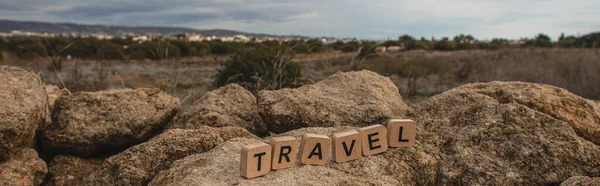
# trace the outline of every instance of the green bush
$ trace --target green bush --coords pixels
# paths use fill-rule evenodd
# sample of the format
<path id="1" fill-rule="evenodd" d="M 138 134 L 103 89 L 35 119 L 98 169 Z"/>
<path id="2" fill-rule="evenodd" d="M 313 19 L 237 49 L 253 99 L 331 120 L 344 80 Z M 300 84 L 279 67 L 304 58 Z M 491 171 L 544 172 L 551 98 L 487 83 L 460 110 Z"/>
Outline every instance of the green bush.
<path id="1" fill-rule="evenodd" d="M 341 51 L 345 53 L 348 52 L 355 52 L 357 49 L 352 45 L 345 45 L 345 46 L 341 48 Z"/>
<path id="2" fill-rule="evenodd" d="M 448 40 L 448 38 L 443 38 L 443 39 L 435 43 L 434 48 L 435 50 L 439 50 L 446 51 L 455 50 L 456 48 L 454 42 Z"/>
<path id="3" fill-rule="evenodd" d="M 139 60 L 143 60 L 146 59 L 146 53 L 144 51 L 138 50 L 133 52 L 132 52 L 129 57 L 129 59 Z"/>
<path id="4" fill-rule="evenodd" d="M 302 54 L 307 54 L 311 52 L 311 50 L 310 45 L 309 45 L 306 43 L 299 43 L 293 48 L 294 52 Z"/>
<path id="5" fill-rule="evenodd" d="M 211 53 L 211 48 L 209 44 L 205 42 L 192 42 L 192 44 L 195 48 L 196 50 L 196 54 L 197 56 L 201 56 L 206 55 Z"/>
<path id="6" fill-rule="evenodd" d="M 276 48 L 258 47 L 243 50 L 233 55 L 223 66 L 219 71 L 214 84 L 218 87 L 231 83 L 237 83 L 254 92 L 265 89 L 270 90 L 274 90 L 284 88 L 293 88 L 301 86 L 301 82 L 299 80 L 302 75 L 301 69 L 299 65 L 291 61 L 291 57 L 285 56 L 278 56 L 283 52 L 278 52 Z"/>
<path id="7" fill-rule="evenodd" d="M 98 49 L 97 54 L 97 55 L 100 59 L 111 60 L 120 60 L 124 59 L 124 52 L 121 46 L 120 45 L 107 42 L 106 42 L 102 44 L 102 46 Z"/>

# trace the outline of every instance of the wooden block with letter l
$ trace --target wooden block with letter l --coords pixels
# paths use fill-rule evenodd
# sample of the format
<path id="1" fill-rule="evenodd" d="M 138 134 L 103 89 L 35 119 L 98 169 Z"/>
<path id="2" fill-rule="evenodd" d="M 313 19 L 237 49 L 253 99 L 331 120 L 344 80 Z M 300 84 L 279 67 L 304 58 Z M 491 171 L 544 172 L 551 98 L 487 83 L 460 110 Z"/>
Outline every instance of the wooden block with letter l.
<path id="1" fill-rule="evenodd" d="M 281 137 L 275 137 L 270 140 L 270 144 L 272 147 L 272 161 L 271 166 L 272 170 L 276 170 L 280 169 L 289 168 L 295 164 L 297 157 L 299 142 L 296 138 L 289 136 L 285 136 Z"/>
<path id="2" fill-rule="evenodd" d="M 387 151 L 388 147 L 387 138 L 387 129 L 382 125 L 378 124 L 358 129 L 361 138 L 362 152 L 363 156 L 368 156 L 381 153 Z"/>
<path id="3" fill-rule="evenodd" d="M 270 172 L 271 168 L 271 154 L 272 150 L 271 145 L 261 142 L 259 143 L 251 144 L 243 147 L 241 151 L 241 157 L 240 172 L 242 176 L 249 179 L 252 178 L 265 175 Z"/>
<path id="4" fill-rule="evenodd" d="M 415 144 L 416 128 L 416 124 L 413 120 L 407 119 L 392 119 L 387 122 L 388 137 L 389 147 L 410 147 Z"/>
<path id="5" fill-rule="evenodd" d="M 328 158 L 330 153 L 331 145 L 331 139 L 325 135 L 311 134 L 304 134 L 302 137 L 302 141 L 299 149 L 300 163 L 304 164 L 315 165 L 323 165 L 327 164 Z"/>
<path id="6" fill-rule="evenodd" d="M 361 146 L 360 133 L 355 130 L 351 130 L 353 131 L 341 132 L 333 133 L 332 137 L 333 139 L 333 154 L 334 160 L 338 163 L 349 161 L 361 158 L 362 156 Z"/>

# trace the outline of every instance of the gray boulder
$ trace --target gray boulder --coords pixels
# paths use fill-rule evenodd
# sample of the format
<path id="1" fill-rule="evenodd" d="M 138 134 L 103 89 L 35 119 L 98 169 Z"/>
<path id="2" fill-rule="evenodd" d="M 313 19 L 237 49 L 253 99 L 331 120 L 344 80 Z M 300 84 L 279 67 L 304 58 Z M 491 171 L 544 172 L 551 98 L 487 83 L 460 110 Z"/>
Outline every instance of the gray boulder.
<path id="1" fill-rule="evenodd" d="M 96 186 L 115 185 L 146 185 L 161 171 L 167 169 L 173 161 L 183 158 L 187 156 L 208 151 L 229 139 L 237 137 L 256 138 L 256 137 L 244 129 L 237 127 L 228 127 L 216 128 L 203 126 L 193 130 L 187 129 L 174 129 L 168 130 L 146 142 L 132 147 L 124 151 L 105 160 L 101 166 L 88 177 L 84 181 L 84 185 Z"/>
<path id="2" fill-rule="evenodd" d="M 8 160 L 0 163 L 0 185 L 13 186 L 36 186 L 41 184 L 48 171 L 46 163 L 38 157 L 37 151 L 29 148 L 24 148 L 19 150 Z"/>
<path id="3" fill-rule="evenodd" d="M 398 89 L 390 79 L 379 75 L 373 72 L 364 70 L 356 72 L 337 73 L 324 80 L 311 85 L 306 85 L 296 89 L 284 89 L 273 91 L 262 91 L 258 93 L 258 109 L 268 126 L 268 130 L 275 133 L 281 133 L 295 129 L 309 127 L 363 126 L 381 123 L 390 118 L 404 116 L 410 109 L 403 101 Z"/>
<path id="4" fill-rule="evenodd" d="M 174 162 L 168 170 L 163 171 L 155 177 L 149 185 L 167 185 L 171 186 L 182 185 L 430 185 L 434 183 L 437 160 L 424 152 L 420 145 L 410 148 L 391 149 L 385 153 L 339 164 L 334 162 L 330 159 L 328 164 L 324 166 L 298 165 L 291 168 L 273 171 L 262 177 L 251 179 L 245 179 L 239 174 L 240 154 L 241 148 L 246 145 L 262 141 L 257 139 L 235 138 L 208 152 L 190 156 Z M 337 127 L 335 128 L 305 128 L 292 131 L 280 135 L 288 135 L 298 137 L 302 133 L 330 134 L 334 132 L 351 130 L 351 127 Z"/>
<path id="5" fill-rule="evenodd" d="M 75 186 L 82 185 L 83 179 L 90 175 L 94 171 L 100 167 L 103 161 L 102 159 L 90 158 L 92 159 L 86 159 L 68 155 L 58 155 L 53 158 L 49 165 L 49 171 L 47 177 L 47 179 L 44 183 L 45 186 Z"/>
<path id="6" fill-rule="evenodd" d="M 590 106 L 560 89 L 546 86 L 516 82 L 493 82 L 485 84 L 471 84 L 456 88 L 435 96 L 416 106 L 414 117 L 418 124 L 417 140 L 439 158 L 436 179 L 436 183 L 444 185 L 537 185 L 558 184 L 572 176 L 600 176 L 600 147 L 578 134 L 578 127 L 586 126 L 581 121 L 595 121 L 595 116 L 588 110 Z M 570 113 L 567 109 L 580 112 L 579 117 Z M 570 122 L 563 120 L 570 117 Z"/>
<path id="7" fill-rule="evenodd" d="M 0 66 L 0 102 L 2 103 L 0 109 L 0 161 L 7 159 L 12 154 L 22 147 L 31 147 L 34 142 L 34 137 L 39 126 L 45 125 L 48 109 L 47 104 L 47 98 L 45 90 L 39 74 L 16 67 Z"/>
<path id="8" fill-rule="evenodd" d="M 600 186 L 600 177 L 594 177 L 580 176 L 576 176 L 568 179 L 559 185 L 562 186 Z"/>
<path id="9" fill-rule="evenodd" d="M 129 89 L 94 92 L 79 92 L 69 96 L 62 96 L 56 101 L 52 117 L 53 124 L 41 133 L 39 143 L 45 154 L 71 154 L 85 157 L 100 153 L 121 150 L 144 141 L 161 131 L 177 112 L 180 106 L 180 101 L 157 89 L 150 89 L 142 88 L 133 90 Z"/>
<path id="10" fill-rule="evenodd" d="M 256 98 L 251 92 L 236 84 L 231 84 L 209 92 L 205 94 L 191 106 L 187 108 L 182 112 L 176 116 L 170 128 L 193 129 L 203 126 L 222 127 L 227 126 L 242 127 L 259 136 L 264 136 L 268 135 L 265 124 L 258 113 L 257 107 Z"/>

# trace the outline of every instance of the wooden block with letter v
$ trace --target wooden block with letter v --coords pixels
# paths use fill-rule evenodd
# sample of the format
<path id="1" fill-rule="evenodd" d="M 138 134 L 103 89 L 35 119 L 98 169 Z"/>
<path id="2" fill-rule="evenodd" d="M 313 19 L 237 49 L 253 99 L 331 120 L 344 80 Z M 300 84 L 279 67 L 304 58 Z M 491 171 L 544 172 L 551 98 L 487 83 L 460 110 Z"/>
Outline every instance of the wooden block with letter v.
<path id="1" fill-rule="evenodd" d="M 350 131 L 334 133 L 332 137 L 333 139 L 333 154 L 334 160 L 338 163 L 349 161 L 361 158 L 362 156 L 361 146 L 360 133 L 355 130 Z"/>

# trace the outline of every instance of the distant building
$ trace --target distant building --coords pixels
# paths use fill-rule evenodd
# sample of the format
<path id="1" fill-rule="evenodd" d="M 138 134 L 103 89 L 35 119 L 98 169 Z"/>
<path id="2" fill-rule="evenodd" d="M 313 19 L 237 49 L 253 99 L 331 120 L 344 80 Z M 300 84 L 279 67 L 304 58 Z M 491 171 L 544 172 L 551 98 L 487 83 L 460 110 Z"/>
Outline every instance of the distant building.
<path id="1" fill-rule="evenodd" d="M 377 46 L 375 49 L 375 51 L 379 53 L 382 52 L 386 52 L 386 47 L 384 46 Z"/>
<path id="2" fill-rule="evenodd" d="M 398 46 L 390 46 L 388 47 L 387 48 L 387 52 L 398 52 L 402 50 L 403 48 L 404 50 L 404 47 Z"/>

